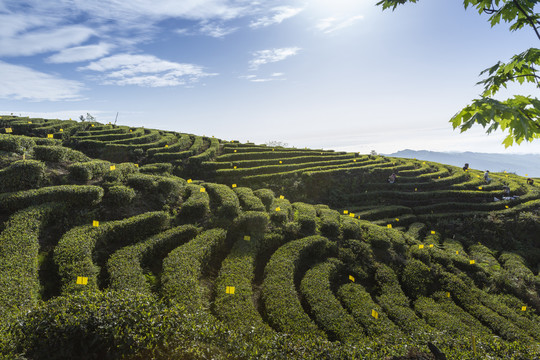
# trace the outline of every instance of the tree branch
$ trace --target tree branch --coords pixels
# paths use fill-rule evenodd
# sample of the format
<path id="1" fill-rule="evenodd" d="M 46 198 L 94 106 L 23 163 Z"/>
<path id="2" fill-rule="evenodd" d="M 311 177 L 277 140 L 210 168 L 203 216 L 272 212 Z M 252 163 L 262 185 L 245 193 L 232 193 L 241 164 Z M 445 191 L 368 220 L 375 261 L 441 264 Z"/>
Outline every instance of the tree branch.
<path id="1" fill-rule="evenodd" d="M 526 17 L 537 36 L 540 40 L 540 34 L 535 24 L 535 21 L 529 15 L 519 4 L 517 0 L 513 0 L 513 2 L 520 12 Z"/>

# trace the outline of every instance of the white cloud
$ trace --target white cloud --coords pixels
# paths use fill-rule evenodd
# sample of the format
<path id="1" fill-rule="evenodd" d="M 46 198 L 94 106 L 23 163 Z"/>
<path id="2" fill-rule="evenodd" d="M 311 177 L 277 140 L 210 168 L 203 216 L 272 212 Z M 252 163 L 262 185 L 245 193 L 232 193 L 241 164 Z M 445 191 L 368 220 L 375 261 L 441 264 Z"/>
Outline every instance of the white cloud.
<path id="1" fill-rule="evenodd" d="M 236 28 L 231 28 L 223 27 L 218 24 L 212 23 L 206 23 L 201 25 L 200 32 L 201 34 L 217 38 L 221 38 L 234 32 L 238 29 Z"/>
<path id="2" fill-rule="evenodd" d="M 143 55 L 121 54 L 104 58 L 91 63 L 87 66 L 78 68 L 81 70 L 90 70 L 105 73 L 102 78 L 104 84 L 128 85 L 136 85 L 148 87 L 156 87 L 186 85 L 196 82 L 201 78 L 218 74 L 205 73 L 201 66 L 190 64 L 179 63 L 163 60 L 151 55 Z"/>
<path id="3" fill-rule="evenodd" d="M 253 53 L 254 58 L 249 62 L 249 66 L 251 70 L 255 70 L 259 68 L 259 66 L 270 63 L 281 61 L 289 57 L 297 54 L 301 49 L 298 47 L 290 47 L 286 48 L 279 48 L 263 50 L 257 51 Z"/>
<path id="4" fill-rule="evenodd" d="M 358 21 L 364 18 L 361 14 L 344 19 L 339 19 L 332 17 L 319 20 L 319 21 L 315 27 L 324 33 L 328 34 L 342 29 L 351 26 Z"/>
<path id="5" fill-rule="evenodd" d="M 46 101 L 78 100 L 81 98 L 80 93 L 83 87 L 82 83 L 75 81 L 67 80 L 44 73 L 36 71 L 27 67 L 10 64 L 0 61 L 0 74 L 3 74 L 0 78 L 0 98 L 14 99 L 19 100 Z"/>
<path id="6" fill-rule="evenodd" d="M 99 44 L 83 46 L 74 47 L 62 50 L 58 53 L 51 56 L 47 59 L 48 62 L 55 63 L 67 63 L 80 62 L 100 58 L 108 54 L 111 49 L 113 48 L 113 44 L 103 43 L 99 43 Z"/>
<path id="7" fill-rule="evenodd" d="M 61 50 L 69 46 L 80 44 L 88 39 L 96 32 L 88 27 L 77 25 L 66 26 L 53 30 L 28 32 L 22 35 L 16 34 L 12 36 L 4 36 L 0 35 L 0 56 L 10 56 L 33 55 L 50 51 L 54 51 Z"/>
<path id="8" fill-rule="evenodd" d="M 264 78 L 260 78 L 253 74 L 240 76 L 241 77 L 238 78 L 247 80 L 251 82 L 259 83 L 275 81 L 281 81 L 286 80 L 284 77 L 285 73 L 274 73 L 269 76 L 271 77 Z"/>
<path id="9" fill-rule="evenodd" d="M 278 24 L 285 20 L 294 16 L 301 12 L 304 9 L 300 8 L 296 8 L 285 6 L 279 6 L 281 7 L 276 7 L 271 10 L 275 13 L 270 16 L 264 16 L 258 19 L 251 22 L 249 26 L 252 28 L 266 27 L 274 24 Z"/>

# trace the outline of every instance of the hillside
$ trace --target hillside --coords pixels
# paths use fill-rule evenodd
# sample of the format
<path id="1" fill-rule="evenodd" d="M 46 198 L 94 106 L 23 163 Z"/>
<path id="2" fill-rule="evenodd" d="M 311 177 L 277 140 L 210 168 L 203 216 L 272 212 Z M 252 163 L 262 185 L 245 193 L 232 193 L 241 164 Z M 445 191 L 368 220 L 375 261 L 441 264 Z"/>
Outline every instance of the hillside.
<path id="1" fill-rule="evenodd" d="M 501 172 L 505 171 L 527 177 L 540 177 L 540 156 L 537 154 L 504 154 L 488 153 L 466 152 L 440 152 L 421 150 L 412 150 L 406 149 L 387 155 L 391 157 L 411 158 L 442 163 L 461 167 L 468 162 L 473 169 L 496 171 Z"/>
<path id="2" fill-rule="evenodd" d="M 175 132 L 98 123 L 0 116 L 0 359 L 43 359 L 381 359 L 407 355 L 411 358 L 434 358 L 427 344 L 434 345 L 450 359 L 498 358 L 529 359 L 540 355 L 540 246 L 540 180 L 531 185 L 523 177 L 506 173 L 491 173 L 492 181 L 487 185 L 480 171 L 420 160 L 318 150 L 272 147 Z M 514 199 L 501 200 L 507 185 Z M 391 185 L 385 179 L 395 171 L 398 180 Z"/>

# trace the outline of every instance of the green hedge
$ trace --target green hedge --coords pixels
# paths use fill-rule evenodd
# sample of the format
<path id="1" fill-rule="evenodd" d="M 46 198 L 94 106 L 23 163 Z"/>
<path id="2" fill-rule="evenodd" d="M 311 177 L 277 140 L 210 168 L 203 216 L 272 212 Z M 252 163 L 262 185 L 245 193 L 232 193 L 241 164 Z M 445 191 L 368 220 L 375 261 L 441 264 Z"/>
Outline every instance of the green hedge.
<path id="1" fill-rule="evenodd" d="M 3 151 L 16 153 L 21 155 L 25 152 L 31 150 L 36 144 L 34 139 L 30 137 L 25 136 L 4 134 L 0 134 L 0 150 Z"/>
<path id="2" fill-rule="evenodd" d="M 295 276 L 304 266 L 307 261 L 328 256 L 335 252 L 335 245 L 322 236 L 311 236 L 287 243 L 274 252 L 265 268 L 265 274 L 262 289 L 262 299 L 264 303 L 267 320 L 273 328 L 279 331 L 295 334 L 301 334 L 307 337 L 318 336 L 326 337 L 324 332 L 319 329 L 305 312 L 298 297 L 294 283 Z"/>
<path id="3" fill-rule="evenodd" d="M 98 285 L 98 278 L 100 267 L 105 265 L 106 257 L 116 249 L 145 238 L 162 230 L 168 224 L 168 215 L 163 212 L 150 212 L 122 220 L 100 223 L 98 227 L 87 225 L 75 227 L 62 236 L 54 251 L 54 261 L 57 266 L 64 294 L 91 289 L 97 289 L 106 285 L 103 278 Z M 75 284 L 78 276 L 88 277 L 88 285 Z"/>
<path id="4" fill-rule="evenodd" d="M 192 310 L 197 310 L 206 305 L 204 300 L 203 287 L 199 284 L 203 269 L 222 247 L 225 241 L 226 235 L 226 230 L 217 228 L 202 233 L 189 242 L 172 251 L 163 261 L 163 270 L 161 278 L 163 295 L 166 299 Z"/>
<path id="5" fill-rule="evenodd" d="M 420 296 L 414 303 L 414 308 L 421 318 L 434 328 L 440 331 L 442 331 L 449 336 L 461 334 L 472 333 L 476 334 L 476 331 L 460 321 L 459 319 L 452 314 L 447 313 L 442 306 L 441 306 L 431 298 Z"/>
<path id="6" fill-rule="evenodd" d="M 266 208 L 262 201 L 256 196 L 254 194 L 252 189 L 247 187 L 235 187 L 234 191 L 238 198 L 243 211 L 266 211 Z"/>
<path id="7" fill-rule="evenodd" d="M 275 197 L 269 210 L 271 220 L 277 224 L 283 224 L 292 220 L 293 213 L 291 204 L 290 204 L 289 200 L 285 199 L 277 198 Z"/>
<path id="8" fill-rule="evenodd" d="M 200 221 L 205 219 L 210 212 L 210 197 L 206 191 L 202 192 L 200 190 L 205 187 L 193 184 L 188 184 L 185 189 L 185 193 L 184 198 L 187 198 L 182 205 L 180 210 L 179 217 L 180 220 L 191 221 Z"/>
<path id="9" fill-rule="evenodd" d="M 228 219 L 232 219 L 237 216 L 240 211 L 240 204 L 238 198 L 233 190 L 227 186 L 222 184 L 208 183 L 203 183 L 202 185 L 206 190 L 210 197 L 210 203 L 215 217 Z"/>
<path id="10" fill-rule="evenodd" d="M 44 161 L 55 162 L 67 161 L 76 162 L 86 162 L 90 160 L 86 155 L 81 152 L 66 147 L 60 146 L 54 146 L 38 145 L 33 148 L 34 156 L 36 159 Z"/>
<path id="11" fill-rule="evenodd" d="M 173 165 L 169 163 L 151 163 L 153 164 L 148 164 L 140 167 L 139 170 L 141 173 L 158 174 L 171 174 L 173 169 Z"/>
<path id="12" fill-rule="evenodd" d="M 120 185 L 116 185 L 108 188 L 107 194 L 105 196 L 105 200 L 109 203 L 114 206 L 125 206 L 131 203 L 136 196 L 136 192 L 131 188 L 126 186 Z"/>
<path id="13" fill-rule="evenodd" d="M 54 204 L 45 204 L 20 211 L 11 216 L 4 225 L 4 229 L 0 234 L 0 322 L 5 321 L 5 317 L 10 313 L 15 313 L 19 310 L 27 310 L 34 306 L 38 298 L 40 287 L 38 277 L 38 254 L 40 247 L 40 234 L 44 227 L 51 219 L 56 208 Z"/>
<path id="14" fill-rule="evenodd" d="M 254 279 L 255 263 L 258 245 L 257 244 L 261 239 L 261 235 L 251 235 L 249 240 L 245 240 L 241 234 L 238 239 L 234 244 L 230 252 L 221 265 L 220 271 L 215 283 L 215 296 L 213 309 L 216 316 L 228 325 L 233 328 L 243 332 L 262 331 L 271 332 L 271 328 L 265 323 L 254 305 L 252 283 Z M 227 293 L 226 289 L 231 286 L 235 288 L 234 294 Z"/>
<path id="15" fill-rule="evenodd" d="M 329 238 L 337 238 L 340 234 L 340 216 L 338 212 L 334 210 L 327 208 L 317 208 L 318 222 L 319 226 L 319 230 L 322 235 Z"/>
<path id="16" fill-rule="evenodd" d="M 441 276 L 441 281 L 443 289 L 451 293 L 452 298 L 456 303 L 491 329 L 494 333 L 509 341 L 522 340 L 530 340 L 527 334 L 513 323 L 498 314 L 494 311 L 483 305 L 480 301 L 479 296 L 484 296 L 486 295 L 478 291 L 468 278 L 467 283 L 456 275 L 444 272 Z"/>
<path id="17" fill-rule="evenodd" d="M 45 172 L 46 168 L 42 162 L 33 160 L 22 160 L 13 162 L 10 166 L 4 169 L 0 170 L 0 192 L 10 192 L 29 189 L 39 187 L 45 182 L 46 176 Z"/>
<path id="18" fill-rule="evenodd" d="M 75 163 L 68 167 L 69 175 L 71 179 L 84 182 L 101 177 L 110 170 L 111 163 L 101 160 L 90 160 L 92 161 Z"/>
<path id="19" fill-rule="evenodd" d="M 355 321 L 363 327 L 369 337 L 374 338 L 385 339 L 385 341 L 398 341 L 403 335 L 401 331 L 387 316 L 378 304 L 374 302 L 371 296 L 362 285 L 350 282 L 340 287 L 337 294 L 343 304 L 354 318 Z M 376 320 L 372 315 L 373 310 L 377 311 L 378 317 Z"/>
<path id="20" fill-rule="evenodd" d="M 86 185 L 63 185 L 61 186 L 44 187 L 39 189 L 0 194 L 0 210 L 5 210 L 12 211 L 24 208 L 30 206 L 47 202 L 57 202 L 66 203 L 75 206 L 88 208 L 100 202 L 104 192 L 102 188 L 98 186 Z"/>
<path id="21" fill-rule="evenodd" d="M 150 293 L 151 287 L 145 275 L 144 267 L 157 262 L 164 258 L 166 254 L 195 237 L 198 233 L 198 229 L 192 225 L 183 225 L 158 234 L 148 239 L 121 249 L 116 252 L 108 259 L 107 268 L 110 278 L 110 289 L 117 290 L 133 290 L 144 293 Z"/>
<path id="22" fill-rule="evenodd" d="M 365 338 L 365 334 L 355 321 L 353 317 L 344 309 L 339 301 L 334 295 L 332 291 L 332 283 L 337 274 L 338 268 L 344 264 L 336 259 L 331 259 L 319 264 L 307 271 L 301 282 L 300 289 L 305 298 L 316 321 L 327 333 L 330 339 L 337 339 L 343 342 L 347 342 L 356 343 L 360 342 Z"/>
<path id="23" fill-rule="evenodd" d="M 270 209 L 274 200 L 275 195 L 273 191 L 269 189 L 259 189 L 254 191 L 254 195 L 258 197 L 262 202 L 268 211 L 272 210 Z"/>
<path id="24" fill-rule="evenodd" d="M 146 144 L 158 141 L 161 136 L 159 131 L 157 130 L 142 129 L 145 134 L 140 136 L 135 137 L 117 140 L 111 141 L 112 144 L 124 144 L 133 145 Z M 140 133 L 139 128 L 132 133 Z"/>
<path id="25" fill-rule="evenodd" d="M 151 148 L 147 150 L 147 156 L 151 157 L 158 153 L 169 153 L 183 151 L 187 150 L 192 144 L 192 140 L 190 136 L 186 134 L 181 134 L 179 139 L 173 144 L 166 147 L 164 145 L 156 148 Z"/>
<path id="26" fill-rule="evenodd" d="M 215 158 L 216 154 L 218 153 L 220 144 L 219 139 L 215 138 L 210 138 L 210 144 L 208 148 L 200 154 L 196 155 L 190 157 L 189 160 L 190 165 L 194 165 L 197 166 L 201 165 L 203 161 L 208 161 Z"/>
<path id="27" fill-rule="evenodd" d="M 420 319 L 411 308 L 410 301 L 401 289 L 397 276 L 391 268 L 382 264 L 378 264 L 375 273 L 375 279 L 380 295 L 376 297 L 378 302 L 392 321 L 402 329 L 404 333 L 413 334 L 427 333 L 433 330 L 430 326 L 426 324 L 424 320 Z"/>
<path id="28" fill-rule="evenodd" d="M 308 150 L 308 151 L 293 149 L 283 149 L 275 148 L 275 152 L 270 148 L 253 148 L 252 150 L 248 148 L 232 148 L 226 145 L 223 149 L 224 155 L 219 156 L 215 161 L 224 161 L 228 162 L 233 161 L 242 161 L 264 159 L 274 159 L 295 157 L 304 156 L 309 156 L 317 154 L 321 155 L 322 151 Z M 324 151 L 322 155 L 332 156 L 338 154 L 342 154 L 344 153 L 339 153 Z M 236 154 L 233 150 L 237 150 Z"/>
<path id="29" fill-rule="evenodd" d="M 298 202 L 292 204 L 293 217 L 294 221 L 300 225 L 300 232 L 305 236 L 307 236 L 315 234 L 317 227 L 317 212 L 314 206 L 309 204 Z"/>

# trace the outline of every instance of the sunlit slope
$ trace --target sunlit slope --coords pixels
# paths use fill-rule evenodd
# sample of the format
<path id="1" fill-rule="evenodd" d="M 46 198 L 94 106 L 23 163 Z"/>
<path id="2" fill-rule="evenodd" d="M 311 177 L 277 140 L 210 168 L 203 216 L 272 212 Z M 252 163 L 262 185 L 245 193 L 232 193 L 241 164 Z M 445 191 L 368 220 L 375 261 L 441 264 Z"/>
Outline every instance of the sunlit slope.
<path id="1" fill-rule="evenodd" d="M 441 164 L 316 150 L 287 149 L 223 142 L 214 138 L 90 123 L 1 118 L 0 152 L 0 316 L 5 324 L 32 309 L 43 299 L 52 315 L 59 299 L 111 291 L 131 291 L 187 314 L 206 314 L 214 329 L 224 325 L 250 344 L 240 349 L 230 340 L 182 331 L 194 344 L 198 341 L 224 348 L 225 355 L 256 358 L 274 352 L 300 358 L 318 357 L 319 346 L 328 346 L 327 351 L 362 358 L 404 353 L 409 343 L 425 350 L 427 341 L 436 341 L 449 356 L 471 352 L 467 335 L 473 333 L 487 343 L 502 341 L 501 346 L 487 346 L 482 351 L 493 356 L 512 351 L 531 352 L 540 339 L 540 289 L 538 239 L 538 189 L 509 174 L 493 174 L 493 182 L 486 185 L 479 171 L 466 171 Z M 36 343 L 43 340 L 44 326 L 26 337 L 22 351 L 40 359 Z M 493 197 L 501 197 L 504 183 L 518 199 L 494 203 Z M 37 320 L 31 313 L 17 323 L 23 330 Z M 385 180 L 392 171 L 398 174 L 398 182 L 389 185 Z M 306 354 L 290 349 L 295 341 L 304 345 Z M 508 221 L 521 226 L 520 232 L 504 227 Z M 197 140 L 204 144 L 186 156 Z M 191 145 L 179 145 L 188 136 Z M 284 341 L 283 334 L 298 336 Z M 147 338 L 141 344 L 155 344 Z"/>

